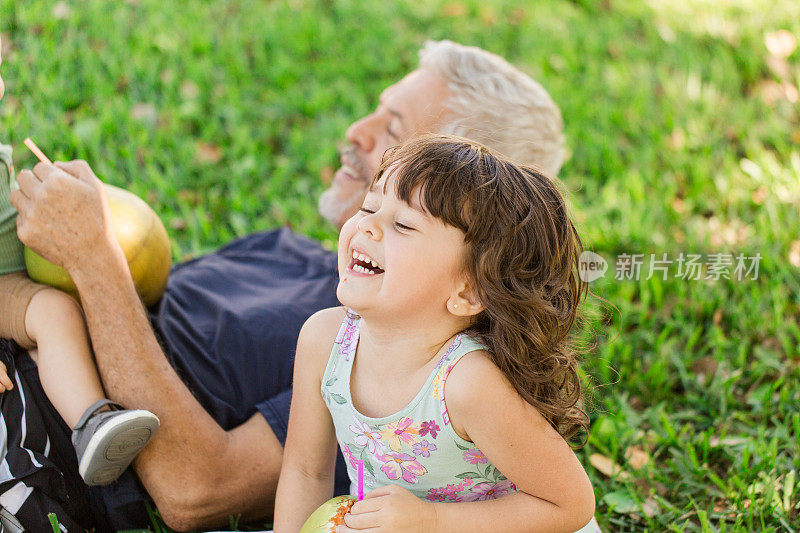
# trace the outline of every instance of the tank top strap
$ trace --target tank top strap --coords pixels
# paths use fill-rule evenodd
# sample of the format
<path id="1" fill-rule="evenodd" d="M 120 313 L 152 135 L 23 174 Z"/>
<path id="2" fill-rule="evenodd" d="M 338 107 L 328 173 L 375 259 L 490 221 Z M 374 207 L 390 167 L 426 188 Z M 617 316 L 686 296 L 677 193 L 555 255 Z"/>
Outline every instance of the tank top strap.
<path id="1" fill-rule="evenodd" d="M 474 351 L 481 350 L 487 350 L 487 347 L 476 339 L 463 332 L 457 335 L 450 346 L 437 365 L 435 370 L 440 371 L 443 369 L 442 379 L 446 379 L 446 377 L 458 361 L 465 355 Z"/>
<path id="2" fill-rule="evenodd" d="M 335 340 L 333 349 L 337 351 L 339 356 L 344 358 L 349 362 L 357 346 L 360 329 L 360 317 L 347 308 L 346 314 Z"/>
<path id="3" fill-rule="evenodd" d="M 341 377 L 342 383 L 349 383 L 349 375 L 351 370 L 353 357 L 357 346 L 360 330 L 360 317 L 349 309 L 346 309 L 346 313 L 331 349 L 328 361 L 323 375 L 322 386 L 323 397 L 327 398 L 332 392 L 332 387 Z M 334 398 L 339 398 L 340 394 L 336 394 Z"/>

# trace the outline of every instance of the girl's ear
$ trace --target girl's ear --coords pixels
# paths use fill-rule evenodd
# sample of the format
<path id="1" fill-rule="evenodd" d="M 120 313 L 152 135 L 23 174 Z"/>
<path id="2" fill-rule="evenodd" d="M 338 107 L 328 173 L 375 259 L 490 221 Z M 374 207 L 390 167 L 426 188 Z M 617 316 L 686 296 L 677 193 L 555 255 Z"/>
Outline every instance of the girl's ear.
<path id="1" fill-rule="evenodd" d="M 446 305 L 448 312 L 456 316 L 468 317 L 475 316 L 484 310 L 484 306 L 480 302 L 475 291 L 474 291 L 469 283 L 463 281 L 453 292 L 447 300 Z"/>

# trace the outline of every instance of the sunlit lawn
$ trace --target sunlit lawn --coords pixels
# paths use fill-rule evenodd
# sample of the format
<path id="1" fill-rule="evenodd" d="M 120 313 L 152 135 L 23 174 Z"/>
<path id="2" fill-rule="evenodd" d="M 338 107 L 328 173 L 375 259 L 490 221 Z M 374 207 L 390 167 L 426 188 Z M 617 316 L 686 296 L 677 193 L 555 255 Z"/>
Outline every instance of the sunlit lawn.
<path id="1" fill-rule="evenodd" d="M 339 1 L 79 1 L 14 0 L 0 4 L 6 98 L 0 107 L 0 139 L 14 144 L 18 169 L 34 163 L 20 142 L 29 135 L 54 158 L 85 158 L 106 181 L 126 187 L 150 201 L 170 231 L 176 261 L 207 252 L 238 236 L 286 224 L 333 247 L 337 233 L 316 214 L 316 198 L 337 163 L 336 147 L 349 123 L 374 107 L 380 90 L 416 65 L 416 52 L 426 38 L 447 38 L 500 53 L 543 82 L 563 111 L 571 154 L 561 173 L 587 246 L 610 263 L 605 277 L 592 283 L 590 306 L 601 316 L 583 330 L 591 345 L 584 362 L 592 388 L 588 406 L 593 422 L 587 445 L 578 453 L 596 487 L 598 520 L 608 531 L 800 531 L 800 370 L 800 127 L 798 113 L 800 2 L 731 0 L 723 2 L 523 1 L 385 2 Z M 644 254 L 640 280 L 614 279 L 621 254 Z M 736 255 L 761 256 L 757 271 L 736 280 Z M 700 254 L 700 272 L 678 276 L 680 254 Z M 650 253 L 667 262 L 666 280 L 658 270 L 649 278 Z M 718 280 L 707 267 L 730 256 L 734 262 Z"/>

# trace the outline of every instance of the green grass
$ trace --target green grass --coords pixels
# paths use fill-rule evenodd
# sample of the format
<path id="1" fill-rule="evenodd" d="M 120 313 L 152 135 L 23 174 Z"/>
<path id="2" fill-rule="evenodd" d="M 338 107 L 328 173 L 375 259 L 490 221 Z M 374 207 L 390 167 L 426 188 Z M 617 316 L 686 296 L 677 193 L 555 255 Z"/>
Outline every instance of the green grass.
<path id="1" fill-rule="evenodd" d="M 581 331 L 594 346 L 584 359 L 592 387 L 589 406 L 593 423 L 587 445 L 578 453 L 596 488 L 598 521 L 608 531 L 800 531 L 800 269 L 800 126 L 796 93 L 800 80 L 800 50 L 782 61 L 770 56 L 764 37 L 783 28 L 800 38 L 800 3 L 763 0 L 633 2 L 613 0 L 471 1 L 403 3 L 324 0 L 181 2 L 148 0 L 67 2 L 68 12 L 58 19 L 52 1 L 2 2 L 0 17 L 8 95 L 0 107 L 0 137 L 15 144 L 18 169 L 35 162 L 20 142 L 29 135 L 53 158 L 86 158 L 109 183 L 124 186 L 148 200 L 169 227 L 176 261 L 207 252 L 237 236 L 286 224 L 333 247 L 337 234 L 317 215 L 314 200 L 323 187 L 318 177 L 336 167 L 336 146 L 350 122 L 374 107 L 380 90 L 416 65 L 416 51 L 426 38 L 448 38 L 500 53 L 543 82 L 563 111 L 571 154 L 561 173 L 587 246 L 612 261 L 617 254 L 741 253 L 763 255 L 757 280 L 684 281 L 675 277 L 675 264 L 667 280 L 616 281 L 610 274 L 592 284 L 590 306 L 601 318 Z M 600 457 L 620 465 L 611 478 L 596 468 Z M 650 458 L 636 470 L 636 457 Z"/>

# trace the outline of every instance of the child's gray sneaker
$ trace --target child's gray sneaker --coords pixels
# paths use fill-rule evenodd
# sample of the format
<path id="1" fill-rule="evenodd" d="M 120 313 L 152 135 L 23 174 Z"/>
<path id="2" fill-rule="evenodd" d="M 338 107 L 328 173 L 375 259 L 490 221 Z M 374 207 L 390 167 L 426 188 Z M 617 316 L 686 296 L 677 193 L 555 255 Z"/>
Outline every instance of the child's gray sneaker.
<path id="1" fill-rule="evenodd" d="M 157 415 L 145 410 L 126 410 L 106 398 L 96 402 L 85 411 L 72 433 L 72 442 L 75 448 L 79 464 L 79 472 L 87 485 L 106 485 L 116 480 L 148 442 L 158 429 L 160 423 Z M 109 406 L 111 410 L 99 412 L 104 406 Z"/>

